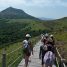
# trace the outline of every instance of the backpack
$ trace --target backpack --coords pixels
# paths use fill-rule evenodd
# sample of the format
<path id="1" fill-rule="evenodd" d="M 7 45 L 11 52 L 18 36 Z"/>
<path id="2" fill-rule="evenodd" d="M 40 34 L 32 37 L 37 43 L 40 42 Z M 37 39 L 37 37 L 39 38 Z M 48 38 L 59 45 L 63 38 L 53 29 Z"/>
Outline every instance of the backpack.
<path id="1" fill-rule="evenodd" d="M 45 63 L 52 63 L 54 61 L 55 57 L 55 56 L 52 51 L 49 51 L 45 53 L 44 60 Z"/>
<path id="2" fill-rule="evenodd" d="M 30 44 L 29 46 L 29 41 L 25 40 L 23 42 L 23 52 L 26 52 L 31 53 Z"/>

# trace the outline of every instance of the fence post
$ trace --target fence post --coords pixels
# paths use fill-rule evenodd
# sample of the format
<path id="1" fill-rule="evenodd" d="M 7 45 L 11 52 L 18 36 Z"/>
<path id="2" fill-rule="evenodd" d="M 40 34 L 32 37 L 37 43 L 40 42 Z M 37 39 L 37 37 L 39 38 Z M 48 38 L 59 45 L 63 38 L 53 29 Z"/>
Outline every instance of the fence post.
<path id="1" fill-rule="evenodd" d="M 2 67 L 6 67 L 6 49 L 4 47 L 2 55 Z"/>

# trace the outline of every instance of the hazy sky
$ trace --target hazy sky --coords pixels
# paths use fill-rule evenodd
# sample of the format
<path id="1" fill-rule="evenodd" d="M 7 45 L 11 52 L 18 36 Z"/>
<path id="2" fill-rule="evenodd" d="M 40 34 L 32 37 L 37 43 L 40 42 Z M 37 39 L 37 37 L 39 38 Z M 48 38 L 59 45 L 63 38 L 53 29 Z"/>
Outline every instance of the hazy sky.
<path id="1" fill-rule="evenodd" d="M 66 17 L 67 15 L 67 0 L 0 0 L 0 11 L 1 11 L 6 8 L 11 6 L 15 8 L 18 8 L 23 10 L 27 13 L 33 16 L 38 17 L 52 18 L 57 18 Z"/>

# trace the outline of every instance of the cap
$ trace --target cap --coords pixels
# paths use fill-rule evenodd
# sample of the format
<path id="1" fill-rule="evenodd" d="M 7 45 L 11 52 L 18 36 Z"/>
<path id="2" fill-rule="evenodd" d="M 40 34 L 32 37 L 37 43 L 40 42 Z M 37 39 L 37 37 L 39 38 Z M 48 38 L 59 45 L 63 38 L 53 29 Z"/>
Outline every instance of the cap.
<path id="1" fill-rule="evenodd" d="M 26 34 L 26 37 L 31 37 L 30 34 Z"/>

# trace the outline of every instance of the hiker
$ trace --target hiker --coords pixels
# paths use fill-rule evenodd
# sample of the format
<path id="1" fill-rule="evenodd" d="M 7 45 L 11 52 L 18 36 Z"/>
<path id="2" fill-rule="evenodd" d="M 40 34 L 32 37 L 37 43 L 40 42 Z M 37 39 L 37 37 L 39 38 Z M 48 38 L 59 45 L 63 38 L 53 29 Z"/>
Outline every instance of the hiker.
<path id="1" fill-rule="evenodd" d="M 52 66 L 54 63 L 55 58 L 55 54 L 53 53 L 52 46 L 48 45 L 47 47 L 47 51 L 44 56 L 44 59 L 45 67 L 49 67 L 47 66 L 51 67 L 52 67 Z"/>
<path id="2" fill-rule="evenodd" d="M 44 35 L 43 36 L 41 40 L 41 41 L 43 44 L 47 44 L 48 42 L 49 35 L 47 33 Z"/>
<path id="3" fill-rule="evenodd" d="M 28 66 L 29 58 L 31 54 L 31 51 L 33 54 L 33 47 L 30 45 L 32 45 L 30 41 L 29 40 L 31 36 L 29 35 L 31 34 L 26 34 L 26 38 L 23 42 L 23 52 L 25 60 L 25 67 L 27 67 Z"/>
<path id="4" fill-rule="evenodd" d="M 41 34 L 41 42 L 42 42 L 44 38 L 44 34 Z"/>
<path id="5" fill-rule="evenodd" d="M 55 44 L 55 40 L 53 35 L 51 33 L 50 38 L 52 39 L 51 46 L 52 44 L 54 54 L 56 55 L 54 56 L 57 56 L 57 53 Z M 55 58 L 54 63 L 56 66 L 56 57 Z"/>
<path id="6" fill-rule="evenodd" d="M 55 44 L 54 36 L 51 34 L 50 37 L 52 40 L 52 46 L 56 45 Z"/>
<path id="7" fill-rule="evenodd" d="M 44 38 L 43 43 L 40 47 L 39 58 L 40 60 L 41 58 L 41 61 L 42 67 L 44 67 L 44 63 L 43 59 L 44 61 L 44 56 L 47 51 L 46 40 L 46 38 Z"/>
<path id="8" fill-rule="evenodd" d="M 50 38 L 49 37 L 49 34 L 47 32 L 45 35 L 46 39 Z"/>
<path id="9" fill-rule="evenodd" d="M 56 55 L 57 54 L 56 49 L 54 36 L 52 35 L 51 34 L 48 40 L 48 44 L 52 45 L 53 51 L 55 54 Z"/>
<path id="10" fill-rule="evenodd" d="M 40 46 L 40 50 L 39 57 L 42 61 L 42 67 L 44 67 L 45 63 L 44 65 L 44 57 L 48 50 L 48 46 L 51 46 L 52 49 L 51 49 L 54 54 L 53 50 L 54 52 L 53 45 L 52 47 L 51 43 L 53 40 L 48 36 L 50 35 L 46 33 L 42 41 L 40 41 L 44 44 Z"/>

